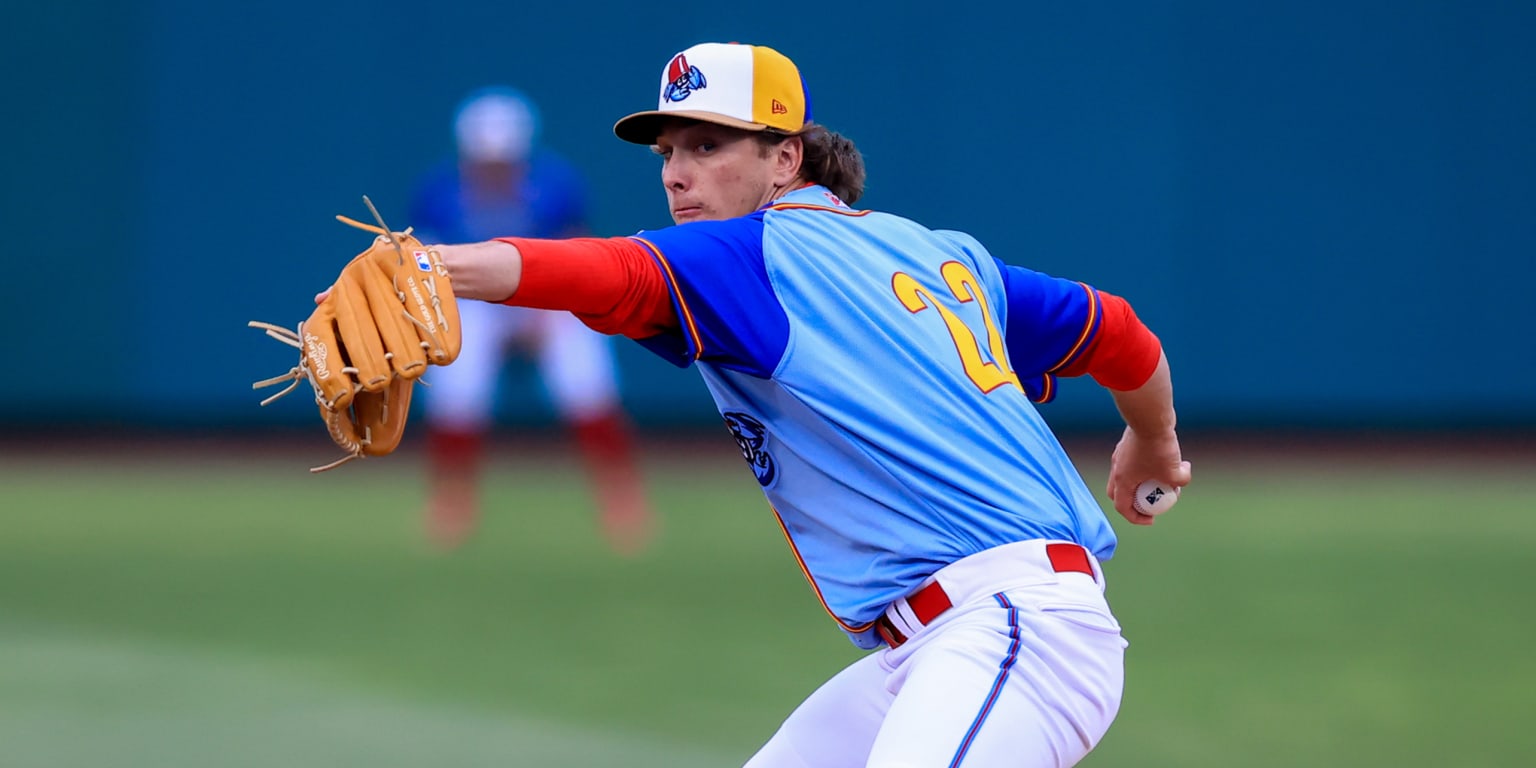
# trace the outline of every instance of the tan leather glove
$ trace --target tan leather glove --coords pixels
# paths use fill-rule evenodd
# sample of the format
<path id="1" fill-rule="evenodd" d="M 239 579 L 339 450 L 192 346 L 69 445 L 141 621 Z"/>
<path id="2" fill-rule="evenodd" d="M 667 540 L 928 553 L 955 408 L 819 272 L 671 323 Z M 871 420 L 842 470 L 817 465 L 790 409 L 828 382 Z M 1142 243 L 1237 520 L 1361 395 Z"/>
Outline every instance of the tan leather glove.
<path id="1" fill-rule="evenodd" d="M 356 458 L 389 454 L 402 439 L 414 382 L 432 365 L 448 365 L 458 356 L 462 339 L 457 306 L 449 277 L 437 252 L 427 248 L 407 231 L 391 233 L 382 223 L 376 228 L 339 215 L 341 222 L 378 234 L 373 243 L 345 266 L 326 297 L 296 331 L 255 320 L 248 324 L 301 351 L 298 364 L 284 374 L 254 383 L 253 389 L 291 382 L 288 387 L 262 401 L 263 406 L 290 392 L 304 379 L 312 385 L 321 417 L 333 441 L 347 453 L 342 459 L 311 471 L 324 471 Z"/>

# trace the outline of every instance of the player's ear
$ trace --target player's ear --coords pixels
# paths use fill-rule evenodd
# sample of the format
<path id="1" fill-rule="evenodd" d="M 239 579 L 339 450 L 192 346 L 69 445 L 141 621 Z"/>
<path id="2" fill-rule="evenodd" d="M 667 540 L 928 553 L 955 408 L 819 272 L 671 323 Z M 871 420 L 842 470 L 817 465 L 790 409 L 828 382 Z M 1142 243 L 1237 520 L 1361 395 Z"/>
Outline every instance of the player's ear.
<path id="1" fill-rule="evenodd" d="M 772 146 L 770 158 L 774 164 L 774 172 L 773 179 L 776 186 L 788 187 L 800 177 L 804 158 L 804 147 L 802 139 L 798 136 L 790 136 Z"/>

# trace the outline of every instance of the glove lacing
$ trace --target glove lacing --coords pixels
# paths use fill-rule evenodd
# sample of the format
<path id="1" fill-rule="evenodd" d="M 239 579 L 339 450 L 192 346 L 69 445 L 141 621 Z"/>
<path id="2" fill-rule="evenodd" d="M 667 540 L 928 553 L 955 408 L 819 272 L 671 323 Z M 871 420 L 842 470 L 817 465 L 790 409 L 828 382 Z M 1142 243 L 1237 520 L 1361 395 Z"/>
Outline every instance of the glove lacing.
<path id="1" fill-rule="evenodd" d="M 278 385 L 285 381 L 291 382 L 284 389 L 262 400 L 259 405 L 264 406 L 288 394 L 302 382 L 308 380 L 315 389 L 316 403 L 328 412 L 326 423 L 334 442 L 344 447 L 348 454 L 331 463 L 309 469 L 313 473 L 327 471 L 355 459 L 364 458 L 363 448 L 371 443 L 371 427 L 364 426 L 362 439 L 352 440 L 340 427 L 340 421 L 345 417 L 334 408 L 334 403 L 325 401 L 305 356 L 301 356 L 300 363 L 283 374 L 254 382 L 252 388 L 257 389 Z M 297 331 L 260 321 L 249 321 L 247 326 L 264 330 L 265 334 L 283 343 L 303 351 L 302 335 Z M 357 373 L 357 368 L 348 366 L 342 369 L 342 373 Z M 354 395 L 360 387 L 354 384 L 353 389 Z M 384 397 L 389 397 L 386 390 Z"/>

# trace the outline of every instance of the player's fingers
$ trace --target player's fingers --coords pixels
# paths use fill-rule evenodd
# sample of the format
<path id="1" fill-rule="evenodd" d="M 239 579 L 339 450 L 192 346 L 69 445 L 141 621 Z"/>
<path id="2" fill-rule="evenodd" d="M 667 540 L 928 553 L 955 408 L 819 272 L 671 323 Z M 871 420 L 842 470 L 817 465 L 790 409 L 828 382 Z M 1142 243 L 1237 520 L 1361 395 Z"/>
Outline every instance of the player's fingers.
<path id="1" fill-rule="evenodd" d="M 1187 461 L 1181 461 L 1172 478 L 1171 482 L 1174 486 L 1182 488 L 1190 483 L 1192 478 L 1192 467 L 1191 462 Z"/>
<path id="2" fill-rule="evenodd" d="M 1154 475 L 1149 474 L 1147 479 L 1154 479 L 1176 490 L 1182 489 L 1191 482 L 1191 466 L 1189 461 L 1181 461 L 1170 469 Z"/>
<path id="3" fill-rule="evenodd" d="M 1153 525 L 1157 519 L 1153 516 L 1144 514 L 1135 510 L 1128 503 L 1123 510 L 1118 504 L 1116 507 L 1117 511 L 1129 522 L 1135 525 Z"/>
<path id="4" fill-rule="evenodd" d="M 1129 490 L 1122 494 L 1120 490 L 1122 484 L 1113 471 L 1106 485 L 1106 491 L 1116 512 L 1134 524 L 1147 524 L 1141 522 L 1136 518 L 1145 517 L 1132 508 L 1131 501 L 1133 490 Z"/>
<path id="5" fill-rule="evenodd" d="M 322 303 L 331 295 L 333 288 L 328 288 L 317 294 L 314 298 L 315 305 L 318 305 Z"/>

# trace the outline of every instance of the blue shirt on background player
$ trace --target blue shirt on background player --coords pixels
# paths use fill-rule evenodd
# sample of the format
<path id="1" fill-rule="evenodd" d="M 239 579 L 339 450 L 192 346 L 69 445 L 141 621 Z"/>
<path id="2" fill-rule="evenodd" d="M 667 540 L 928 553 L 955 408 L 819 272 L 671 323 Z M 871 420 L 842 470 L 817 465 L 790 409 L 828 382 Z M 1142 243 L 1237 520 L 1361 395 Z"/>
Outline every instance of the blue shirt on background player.
<path id="1" fill-rule="evenodd" d="M 529 237 L 550 238 L 571 236 L 585 231 L 587 218 L 586 205 L 587 194 L 584 179 L 569 161 L 547 149 L 533 148 L 527 159 L 501 169 L 489 163 L 469 164 L 457 158 L 446 159 L 428 171 L 418 183 L 410 211 L 414 229 L 435 241 L 460 243 L 483 240 L 513 232 L 526 232 Z M 465 174 L 507 173 L 503 186 L 515 186 L 516 192 L 507 196 L 518 203 L 510 206 L 498 200 L 482 205 L 467 191 L 483 185 L 466 183 Z"/>
<path id="2" fill-rule="evenodd" d="M 1160 344 L 1123 299 L 1089 286 L 1004 264 L 964 233 L 931 230 L 897 215 L 852 209 L 864 187 L 863 159 L 850 141 L 814 122 L 803 78 L 791 60 L 768 47 L 702 43 L 674 56 L 661 73 L 657 109 L 632 114 L 614 125 L 620 139 L 652 146 L 663 161 L 661 179 L 676 226 L 625 238 L 555 240 L 515 237 L 439 248 L 459 297 L 572 312 L 596 330 L 629 336 L 675 364 L 697 366 L 820 601 L 860 648 L 882 648 L 849 666 L 803 702 L 747 766 L 999 766 L 1075 764 L 1103 737 L 1120 706 L 1125 642 L 1105 599 L 1103 561 L 1114 553 L 1117 538 L 1072 463 L 1032 405 L 1052 397 L 1058 376 L 1090 375 L 1109 389 L 1127 427 L 1111 458 L 1107 492 L 1117 511 L 1134 525 L 1154 522 L 1131 498 L 1144 479 L 1182 489 L 1191 477 L 1177 440 L 1170 371 Z"/>

